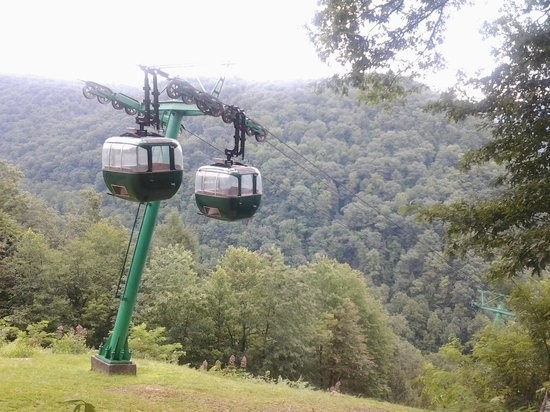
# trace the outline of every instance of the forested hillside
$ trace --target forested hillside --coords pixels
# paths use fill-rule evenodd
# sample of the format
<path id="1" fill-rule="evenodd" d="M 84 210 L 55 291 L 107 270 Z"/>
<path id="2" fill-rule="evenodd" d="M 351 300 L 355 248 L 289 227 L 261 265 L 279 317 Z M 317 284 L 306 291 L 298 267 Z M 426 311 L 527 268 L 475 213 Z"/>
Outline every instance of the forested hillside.
<path id="1" fill-rule="evenodd" d="M 265 181 L 261 208 L 251 220 L 235 223 L 210 220 L 198 214 L 193 198 L 194 170 L 223 155 L 223 149 L 232 146 L 233 128 L 214 117 L 185 118 L 181 141 L 186 161 L 182 187 L 176 196 L 163 204 L 149 264 L 145 272 L 135 320 L 165 329 L 169 341 L 181 343 L 186 354 L 181 361 L 199 366 L 203 360 L 227 359 L 231 354 L 246 355 L 253 374 L 273 373 L 287 379 L 304 379 L 325 389 L 343 380 L 345 391 L 419 405 L 438 382 L 427 368 L 419 387 L 424 355 L 443 350 L 434 361 L 435 365 L 455 365 L 455 353 L 491 320 L 473 305 L 483 284 L 484 263 L 477 258 L 451 259 L 443 253 L 443 231 L 437 225 L 420 221 L 415 214 L 424 207 L 454 199 L 487 196 L 498 168 L 493 165 L 460 173 L 457 166 L 464 153 L 487 142 L 488 136 L 479 125 L 469 120 L 456 124 L 423 109 L 436 96 L 427 90 L 385 107 L 358 103 L 356 96 L 338 96 L 328 92 L 317 94 L 309 83 L 267 84 L 228 81 L 219 99 L 243 108 L 250 117 L 271 131 L 265 143 L 247 142 L 247 162 L 259 168 Z M 80 84 L 0 76 L 0 121 L 5 129 L 1 178 L 0 313 L 20 328 L 45 319 L 68 326 L 82 324 L 89 330 L 88 343 L 96 347 L 109 332 L 117 302 L 113 298 L 136 205 L 106 195 L 101 172 L 101 146 L 104 140 L 134 126 L 134 118 L 82 96 Z M 108 86 L 140 99 L 141 90 Z"/>
<path id="2" fill-rule="evenodd" d="M 221 95 L 222 101 L 239 106 L 272 133 L 265 143 L 248 142 L 247 161 L 260 169 L 264 177 L 265 194 L 260 211 L 249 221 L 238 223 L 211 221 L 198 214 L 192 197 L 194 170 L 222 155 L 223 149 L 232 145 L 233 129 L 218 118 L 204 117 L 183 121 L 187 131 L 180 138 L 187 161 L 183 184 L 178 194 L 165 205 L 164 213 L 175 208 L 198 241 L 198 260 L 204 271 L 212 267 L 228 246 L 242 246 L 252 250 L 280 249 L 289 265 L 305 264 L 317 256 L 323 256 L 347 263 L 364 274 L 369 284 L 375 286 L 388 311 L 396 316 L 402 336 L 423 350 L 432 351 L 455 335 L 465 342 L 476 327 L 472 321 L 476 314 L 471 304 L 477 299 L 480 266 L 478 262 L 448 261 L 442 254 L 441 232 L 436 227 L 416 222 L 413 211 L 423 205 L 481 192 L 491 177 L 491 169 L 484 173 L 460 174 L 456 166 L 462 154 L 486 141 L 486 137 L 473 123 L 451 124 L 441 116 L 427 113 L 422 107 L 434 96 L 428 92 L 413 96 L 388 108 L 359 104 L 354 96 L 342 97 L 329 93 L 315 94 L 313 84 L 253 84 L 236 81 L 227 84 Z M 101 176 L 100 149 L 104 139 L 134 126 L 134 118 L 83 98 L 80 84 L 66 84 L 37 79 L 3 78 L 0 85 L 6 104 L 2 105 L 0 119 L 9 138 L 9 148 L 1 155 L 24 172 L 26 188 L 42 197 L 55 208 L 63 212 L 75 202 L 74 192 L 90 186 L 100 193 L 106 193 Z M 136 207 L 102 194 L 104 215 L 121 215 L 129 225 Z M 139 98 L 140 90 L 136 89 L 128 92 Z"/>

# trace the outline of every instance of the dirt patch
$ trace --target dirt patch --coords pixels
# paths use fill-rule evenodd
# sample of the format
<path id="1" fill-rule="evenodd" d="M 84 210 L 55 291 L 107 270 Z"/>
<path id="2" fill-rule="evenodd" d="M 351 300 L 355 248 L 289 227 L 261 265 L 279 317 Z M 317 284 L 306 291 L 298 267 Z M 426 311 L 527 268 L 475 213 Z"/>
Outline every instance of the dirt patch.
<path id="1" fill-rule="evenodd" d="M 113 393 L 127 394 L 148 399 L 153 399 L 176 398 L 181 396 L 181 392 L 174 388 L 164 386 L 160 385 L 135 385 L 135 386 L 116 388 L 111 388 L 106 391 Z"/>

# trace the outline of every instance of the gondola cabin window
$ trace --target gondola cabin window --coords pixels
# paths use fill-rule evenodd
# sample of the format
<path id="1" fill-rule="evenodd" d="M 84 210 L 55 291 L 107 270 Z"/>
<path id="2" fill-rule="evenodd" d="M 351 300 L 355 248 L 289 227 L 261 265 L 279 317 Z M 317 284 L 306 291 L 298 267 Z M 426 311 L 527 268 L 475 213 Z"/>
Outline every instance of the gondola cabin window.
<path id="1" fill-rule="evenodd" d="M 197 174 L 195 183 L 196 191 L 206 193 L 217 196 L 238 196 L 238 191 L 239 181 L 237 177 L 232 175 L 208 172 L 206 171 L 202 171 Z"/>
<path id="2" fill-rule="evenodd" d="M 262 189 L 258 171 L 254 168 L 248 167 L 232 168 L 213 166 L 206 166 L 199 169 L 196 175 L 195 184 L 195 189 L 196 193 L 202 193 L 215 196 L 229 197 L 246 196 L 257 194 L 261 194 Z"/>
<path id="3" fill-rule="evenodd" d="M 169 146 L 152 146 L 152 171 L 168 170 L 170 169 L 170 165 Z"/>
<path id="4" fill-rule="evenodd" d="M 147 150 L 138 146 L 113 143 L 104 145 L 103 152 L 103 168 L 119 169 L 130 172 L 147 172 L 148 168 L 147 155 Z"/>
<path id="5" fill-rule="evenodd" d="M 153 139 L 144 139 L 119 137 L 113 142 L 107 140 L 103 146 L 102 157 L 102 163 L 103 169 L 114 170 L 116 169 L 129 172 L 149 172 L 173 170 L 182 170 L 183 162 L 183 156 L 181 148 L 177 142 L 166 139 L 161 139 L 167 141 L 160 144 Z"/>
<path id="6" fill-rule="evenodd" d="M 241 177 L 241 195 L 245 196 L 254 194 L 258 193 L 262 194 L 261 180 L 257 178 L 257 176 L 253 174 L 243 174 Z"/>

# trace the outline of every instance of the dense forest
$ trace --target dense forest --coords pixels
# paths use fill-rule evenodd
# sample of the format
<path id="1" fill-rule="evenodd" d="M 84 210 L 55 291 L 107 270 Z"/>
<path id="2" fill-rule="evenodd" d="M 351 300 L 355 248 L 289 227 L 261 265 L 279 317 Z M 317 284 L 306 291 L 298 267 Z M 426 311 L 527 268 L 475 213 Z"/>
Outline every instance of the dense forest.
<path id="1" fill-rule="evenodd" d="M 260 168 L 265 182 L 261 208 L 251 220 L 228 223 L 199 216 L 193 197 L 194 174 L 198 166 L 210 163 L 232 144 L 233 129 L 215 117 L 186 118 L 180 139 L 186 160 L 182 187 L 173 199 L 164 202 L 133 321 L 165 329 L 169 342 L 181 344 L 185 353 L 179 361 L 194 365 L 246 355 L 250 372 L 309 382 L 322 389 L 341 383 L 343 391 L 417 405 L 441 408 L 459 404 L 467 410 L 493 410 L 534 405 L 546 371 L 544 346 L 518 322 L 496 325 L 491 314 L 478 309 L 479 289 L 495 288 L 484 280 L 487 263 L 473 254 L 460 259 L 445 254 L 443 226 L 420 219 L 418 213 L 427 207 L 460 199 L 489 197 L 499 190 L 491 185 L 502 169 L 494 163 L 461 171 L 457 168 L 464 154 L 487 143 L 491 137 L 481 122 L 469 118 L 455 124 L 425 107 L 439 96 L 426 89 L 389 104 L 360 104 L 353 89 L 348 96 L 316 92 L 313 83 L 252 83 L 236 79 L 227 82 L 219 99 L 238 106 L 270 132 L 265 143 L 248 142 L 246 162 Z M 88 329 L 88 344 L 96 348 L 109 332 L 118 303 L 114 297 L 137 205 L 107 196 L 101 173 L 101 146 L 104 140 L 135 126 L 133 117 L 83 98 L 80 85 L 35 78 L 0 77 L 0 119 L 5 135 L 0 172 L 0 284 L 0 317 L 21 329 L 46 319 L 52 327 L 82 325 Z M 530 285 L 526 284 L 509 303 L 514 311 L 521 313 Z M 109 86 L 139 99 L 140 88 Z M 513 285 L 503 281 L 495 292 L 511 294 Z M 541 309 L 548 294 L 541 293 Z"/>

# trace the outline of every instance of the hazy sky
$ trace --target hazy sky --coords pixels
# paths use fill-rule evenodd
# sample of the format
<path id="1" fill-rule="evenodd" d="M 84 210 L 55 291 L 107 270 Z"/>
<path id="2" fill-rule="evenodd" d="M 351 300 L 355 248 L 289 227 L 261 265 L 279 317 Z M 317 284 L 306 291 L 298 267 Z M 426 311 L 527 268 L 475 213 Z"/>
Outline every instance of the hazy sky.
<path id="1" fill-rule="evenodd" d="M 235 76 L 252 80 L 280 80 L 324 77 L 332 73 L 337 69 L 328 67 L 318 59 L 303 27 L 314 15 L 317 0 L 238 0 L 162 1 L 96 0 L 89 2 L 74 0 L 28 0 L 3 2 L 2 8 L 0 73 L 28 74 L 54 78 L 92 80 L 109 84 L 139 85 L 143 79 L 138 64 L 154 66 L 175 66 L 166 69 L 169 73 L 190 76 Z M 449 86 L 457 69 L 461 68 L 471 72 L 491 64 L 487 46 L 480 42 L 478 31 L 487 13 L 466 11 L 449 25 L 449 40 L 446 46 L 450 69 L 428 81 L 433 85 Z"/>

